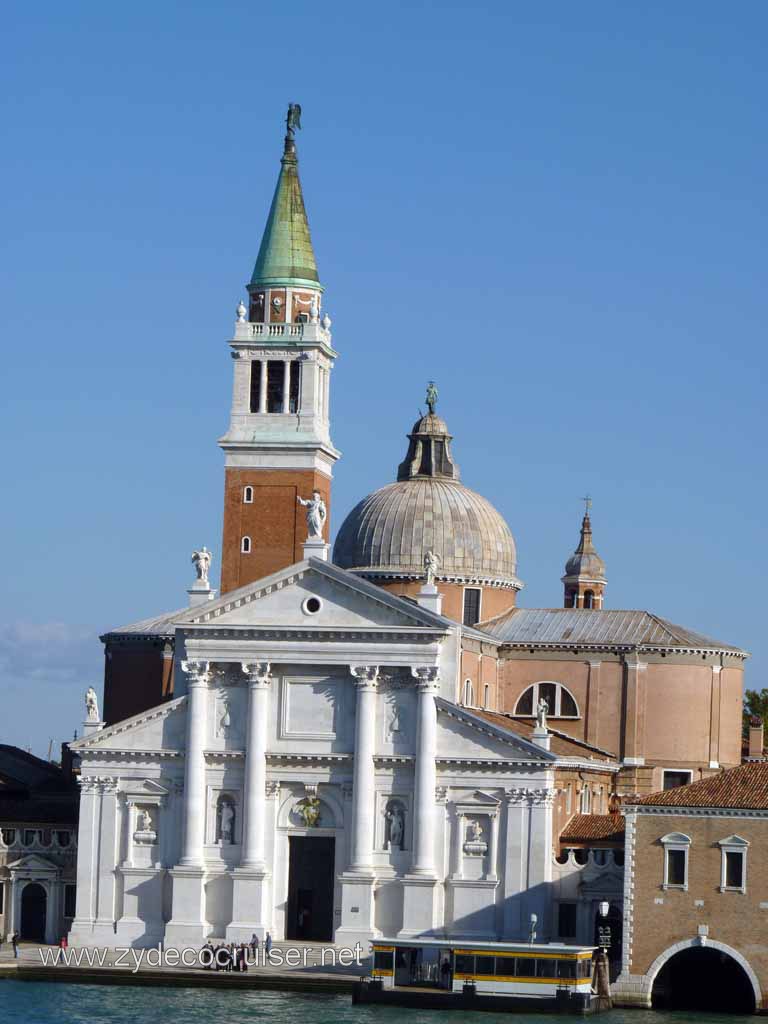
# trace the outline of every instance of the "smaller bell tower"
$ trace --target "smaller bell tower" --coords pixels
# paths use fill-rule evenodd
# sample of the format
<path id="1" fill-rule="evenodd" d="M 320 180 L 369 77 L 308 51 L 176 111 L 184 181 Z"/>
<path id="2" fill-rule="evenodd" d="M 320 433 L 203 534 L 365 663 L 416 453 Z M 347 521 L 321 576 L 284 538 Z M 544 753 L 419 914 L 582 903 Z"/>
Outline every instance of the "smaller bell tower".
<path id="1" fill-rule="evenodd" d="M 583 499 L 585 503 L 585 511 L 581 526 L 579 543 L 574 553 L 567 561 L 562 582 L 564 586 L 564 608 L 584 608 L 601 609 L 603 605 L 605 588 L 607 584 L 605 563 L 595 550 L 592 539 L 592 528 L 590 514 L 592 499 L 588 496 Z"/>
<path id="2" fill-rule="evenodd" d="M 333 465 L 340 455 L 331 442 L 329 408 L 331 371 L 337 355 L 332 346 L 330 317 L 322 314 L 323 289 L 319 279 L 298 172 L 295 133 L 301 126 L 301 107 L 290 104 L 280 172 L 248 292 L 250 305 L 238 304 L 234 336 L 229 342 L 234 363 L 234 385 L 229 429 L 219 442 L 225 454 L 225 499 L 222 556 L 221 593 L 229 592 L 301 560 L 307 535 L 307 517 L 297 498 L 309 499 L 316 490 L 329 509 Z M 323 529 L 328 540 L 328 520 Z"/>

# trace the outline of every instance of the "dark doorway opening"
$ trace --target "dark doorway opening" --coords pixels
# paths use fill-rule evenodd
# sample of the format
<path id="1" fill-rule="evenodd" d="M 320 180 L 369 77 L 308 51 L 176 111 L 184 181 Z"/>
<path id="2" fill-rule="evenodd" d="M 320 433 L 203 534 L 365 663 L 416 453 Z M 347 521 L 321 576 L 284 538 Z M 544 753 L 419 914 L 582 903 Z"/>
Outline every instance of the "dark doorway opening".
<path id="1" fill-rule="evenodd" d="M 680 952 L 670 958 L 660 971 L 653 985 L 652 1007 L 675 1010 L 703 1010 L 722 1013 L 746 1014 L 755 1012 L 755 998 L 751 982 L 743 968 L 729 955 L 713 948 L 695 947 Z"/>
<path id="2" fill-rule="evenodd" d="M 21 897 L 21 926 L 20 930 L 21 938 L 41 943 L 45 942 L 47 894 L 43 886 L 37 883 L 28 883 L 23 889 Z"/>
<path id="3" fill-rule="evenodd" d="M 289 875 L 286 932 L 286 939 L 313 941 L 333 941 L 333 906 L 334 882 L 335 839 L 331 837 L 294 836 L 289 838 Z"/>

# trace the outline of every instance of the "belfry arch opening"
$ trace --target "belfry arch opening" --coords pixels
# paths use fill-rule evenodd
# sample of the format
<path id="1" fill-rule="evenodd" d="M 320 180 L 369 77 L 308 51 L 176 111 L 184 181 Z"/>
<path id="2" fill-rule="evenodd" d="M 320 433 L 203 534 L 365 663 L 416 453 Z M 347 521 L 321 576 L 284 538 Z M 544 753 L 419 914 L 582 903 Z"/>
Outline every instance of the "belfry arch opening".
<path id="1" fill-rule="evenodd" d="M 652 1005 L 654 1009 L 685 1010 L 704 1010 L 713 1012 L 741 1014 L 754 1013 L 756 1007 L 754 990 L 747 972 L 734 958 L 724 951 L 711 947 L 698 946 L 682 950 L 672 956 L 661 968 L 654 981 L 652 991 Z"/>

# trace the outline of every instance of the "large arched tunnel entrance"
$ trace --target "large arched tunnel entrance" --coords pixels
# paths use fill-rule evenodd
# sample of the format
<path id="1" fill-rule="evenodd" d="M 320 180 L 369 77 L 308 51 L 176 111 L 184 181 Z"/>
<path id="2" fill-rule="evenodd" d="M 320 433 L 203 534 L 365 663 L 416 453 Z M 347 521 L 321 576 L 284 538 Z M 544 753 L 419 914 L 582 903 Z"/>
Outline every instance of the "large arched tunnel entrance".
<path id="1" fill-rule="evenodd" d="M 755 994 L 749 977 L 740 964 L 727 953 L 711 947 L 691 947 L 675 954 L 662 966 L 654 982 L 652 992 L 653 1009 L 660 1008 L 675 1010 L 705 1010 L 714 1012 L 747 1014 L 755 1011 Z"/>

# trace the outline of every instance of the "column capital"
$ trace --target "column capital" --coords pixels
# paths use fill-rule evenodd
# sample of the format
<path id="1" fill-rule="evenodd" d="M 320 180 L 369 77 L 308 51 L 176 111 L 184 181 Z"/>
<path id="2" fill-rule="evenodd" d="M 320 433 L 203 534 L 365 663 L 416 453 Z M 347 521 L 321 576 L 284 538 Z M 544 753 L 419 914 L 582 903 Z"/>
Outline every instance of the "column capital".
<path id="1" fill-rule="evenodd" d="M 190 686 L 205 686 L 211 677 L 210 663 L 206 661 L 184 660 L 181 663 L 182 670 L 188 675 L 188 681 Z"/>
<path id="2" fill-rule="evenodd" d="M 247 676 L 249 685 L 254 686 L 267 686 L 271 681 L 271 664 L 268 662 L 241 662 L 241 671 Z"/>
<path id="3" fill-rule="evenodd" d="M 375 689 L 377 685 L 379 676 L 379 665 L 350 665 L 350 672 L 354 679 L 356 687 L 363 689 Z"/>
<path id="4" fill-rule="evenodd" d="M 418 686 L 419 690 L 436 690 L 439 682 L 439 668 L 436 666 L 410 666 L 411 674 L 418 682 Z"/>

